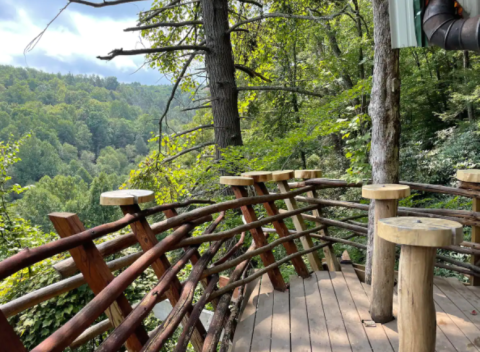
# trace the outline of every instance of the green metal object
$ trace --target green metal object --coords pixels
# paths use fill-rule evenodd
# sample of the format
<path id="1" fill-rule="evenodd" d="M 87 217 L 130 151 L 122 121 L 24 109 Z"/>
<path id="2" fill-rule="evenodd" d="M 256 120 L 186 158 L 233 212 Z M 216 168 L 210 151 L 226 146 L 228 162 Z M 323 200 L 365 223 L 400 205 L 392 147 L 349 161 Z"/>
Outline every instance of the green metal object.
<path id="1" fill-rule="evenodd" d="M 428 44 L 427 39 L 423 31 L 423 16 L 425 9 L 426 3 L 425 5 L 425 0 L 410 0 L 413 1 L 414 13 L 415 33 L 417 41 L 417 46 L 420 47 L 424 47 L 428 46 Z"/>

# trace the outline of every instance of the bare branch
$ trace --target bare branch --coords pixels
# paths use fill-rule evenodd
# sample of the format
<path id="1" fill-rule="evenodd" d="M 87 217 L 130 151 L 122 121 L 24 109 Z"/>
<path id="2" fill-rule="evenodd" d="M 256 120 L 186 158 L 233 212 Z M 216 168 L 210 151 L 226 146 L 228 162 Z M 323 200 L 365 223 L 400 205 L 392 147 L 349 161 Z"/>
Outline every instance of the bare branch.
<path id="1" fill-rule="evenodd" d="M 32 51 L 41 39 L 51 24 L 60 16 L 62 12 L 66 10 L 70 3 L 69 1 L 63 8 L 62 7 L 56 16 L 50 21 L 40 34 L 35 37 L 30 43 L 28 43 L 24 50 L 24 55 L 29 52 Z"/>
<path id="2" fill-rule="evenodd" d="M 103 2 L 99 3 L 81 0 L 69 0 L 69 3 L 76 3 L 80 4 L 97 8 L 105 7 L 107 6 L 111 6 L 128 3 L 143 1 L 146 1 L 144 0 L 119 0 L 109 1 L 103 0 Z"/>
<path id="3" fill-rule="evenodd" d="M 199 3 L 200 1 L 201 0 L 197 0 L 189 1 L 190 2 L 179 3 L 179 0 L 175 0 L 166 6 L 159 9 L 147 11 L 151 14 L 146 17 L 142 19 L 140 19 L 140 23 L 142 22 L 146 22 L 152 19 L 161 13 L 169 9 L 170 9 L 187 5 L 192 4 Z M 143 12 L 146 13 L 148 12 Z"/>
<path id="4" fill-rule="evenodd" d="M 250 31 L 246 29 L 238 28 L 235 29 L 231 31 L 234 32 L 241 32 L 250 33 Z"/>
<path id="5" fill-rule="evenodd" d="M 198 110 L 207 108 L 211 108 L 213 106 L 209 105 L 201 105 L 203 106 L 191 107 L 193 108 L 188 108 L 181 110 L 182 112 L 194 110 Z"/>
<path id="6" fill-rule="evenodd" d="M 212 124 L 208 124 L 210 125 L 204 125 L 198 126 L 194 128 L 180 132 L 174 135 L 173 138 L 176 138 L 189 133 L 193 132 L 197 130 L 203 129 L 207 129 L 214 128 L 214 125 Z"/>
<path id="7" fill-rule="evenodd" d="M 237 87 L 238 92 L 239 91 L 286 91 L 294 93 L 319 97 L 323 97 L 323 95 L 322 94 L 304 90 L 296 87 L 286 87 L 264 86 L 247 86 L 245 87 Z"/>
<path id="8" fill-rule="evenodd" d="M 241 71 L 246 73 L 252 78 L 258 77 L 265 81 L 269 82 L 273 82 L 259 73 L 248 67 L 240 64 L 234 64 L 235 68 Z"/>
<path id="9" fill-rule="evenodd" d="M 163 164 L 170 162 L 181 156 L 193 151 L 204 148 L 211 145 L 215 145 L 215 143 L 213 142 L 207 142 L 188 149 L 184 150 L 177 154 L 173 156 L 167 158 L 162 161 Z"/>
<path id="10" fill-rule="evenodd" d="M 168 112 L 171 104 L 175 96 L 177 89 L 189 66 L 195 57 L 198 52 L 193 52 L 190 57 L 185 63 L 172 89 L 171 95 L 170 96 L 167 102 L 164 112 L 159 120 L 159 153 L 161 152 L 162 132 L 162 123 Z"/>
<path id="11" fill-rule="evenodd" d="M 202 25 L 204 21 L 197 20 L 193 20 L 195 21 L 174 22 L 161 22 L 143 26 L 132 27 L 124 29 L 125 32 L 136 31 L 137 31 L 162 27 L 181 27 L 193 25 Z"/>
<path id="12" fill-rule="evenodd" d="M 115 49 L 110 52 L 108 56 L 99 56 L 96 58 L 103 60 L 111 60 L 117 56 L 128 56 L 144 54 L 152 54 L 156 53 L 177 51 L 186 50 L 202 50 L 207 51 L 211 50 L 206 46 L 202 45 L 177 45 L 177 46 L 154 48 L 150 48 L 131 50 Z"/>
<path id="13" fill-rule="evenodd" d="M 269 18 L 277 18 L 298 19 L 302 20 L 323 21 L 328 21 L 334 19 L 334 18 L 344 14 L 346 12 L 348 5 L 341 11 L 328 16 L 315 17 L 315 16 L 296 15 L 281 13 L 268 13 L 249 19 L 239 22 L 234 25 L 227 30 L 227 33 L 230 33 L 242 25 L 258 21 Z"/>
<path id="14" fill-rule="evenodd" d="M 263 5 L 260 3 L 253 0 L 237 0 L 242 3 L 246 3 L 251 4 L 257 6 L 261 8 L 263 8 Z"/>

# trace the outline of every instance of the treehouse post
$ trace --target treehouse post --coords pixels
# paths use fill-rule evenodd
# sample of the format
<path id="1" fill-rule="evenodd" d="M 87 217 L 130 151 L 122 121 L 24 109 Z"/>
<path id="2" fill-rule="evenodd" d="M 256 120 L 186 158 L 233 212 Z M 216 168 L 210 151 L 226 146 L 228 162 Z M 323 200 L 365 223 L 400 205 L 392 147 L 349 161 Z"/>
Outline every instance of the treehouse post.
<path id="1" fill-rule="evenodd" d="M 370 310 L 373 320 L 378 323 L 387 323 L 393 319 L 392 311 L 393 303 L 394 277 L 395 255 L 395 244 L 382 239 L 379 235 L 378 223 L 380 219 L 395 217 L 397 216 L 398 200 L 410 195 L 410 186 L 391 184 L 380 184 L 378 185 L 367 185 L 362 187 L 362 197 L 375 200 L 374 227 L 374 248 L 372 272 L 372 288 Z"/>

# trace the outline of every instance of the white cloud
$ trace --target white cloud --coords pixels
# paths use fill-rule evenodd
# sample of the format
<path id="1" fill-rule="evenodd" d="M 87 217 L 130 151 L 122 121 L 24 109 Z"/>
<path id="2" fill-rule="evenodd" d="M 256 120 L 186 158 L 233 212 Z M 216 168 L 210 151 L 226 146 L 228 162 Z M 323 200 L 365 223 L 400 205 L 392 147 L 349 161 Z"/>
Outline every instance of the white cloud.
<path id="1" fill-rule="evenodd" d="M 117 21 L 110 18 L 91 17 L 68 9 L 61 14 L 59 19 L 52 24 L 34 50 L 40 51 L 48 57 L 65 62 L 80 59 L 99 62 L 96 56 L 103 55 L 116 48 L 132 49 L 142 47 L 139 37 L 139 33 L 123 32 L 125 28 L 135 25 L 134 21 L 121 20 Z M 33 16 L 20 7 L 17 11 L 17 18 L 0 21 L 0 64 L 12 64 L 14 59 L 22 56 L 25 48 L 30 41 L 41 32 L 46 24 L 32 22 Z M 118 57 L 109 62 L 102 62 L 101 65 L 107 65 L 111 68 L 115 68 L 124 72 L 132 72 L 141 65 L 144 57 Z M 36 67 L 47 71 L 49 67 Z M 28 53 L 26 59 L 28 64 Z"/>

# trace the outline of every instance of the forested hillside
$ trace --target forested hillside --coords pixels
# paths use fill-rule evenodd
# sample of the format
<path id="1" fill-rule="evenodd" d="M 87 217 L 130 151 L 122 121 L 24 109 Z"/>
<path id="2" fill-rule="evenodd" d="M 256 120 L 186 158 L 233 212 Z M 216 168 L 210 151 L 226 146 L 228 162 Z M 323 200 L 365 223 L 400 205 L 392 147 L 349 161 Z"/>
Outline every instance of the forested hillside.
<path id="1" fill-rule="evenodd" d="M 37 70 L 0 66 L 0 140 L 4 141 L 24 139 L 18 156 L 21 160 L 11 170 L 12 182 L 25 186 L 32 186 L 17 203 L 20 213 L 34 224 L 49 230 L 48 212 L 63 210 L 89 214 L 93 224 L 105 219 L 96 217 L 97 212 L 91 209 L 96 205 L 99 192 L 118 188 L 127 179 L 130 172 L 150 152 L 149 141 L 158 131 L 158 118 L 171 91 L 171 86 L 143 86 L 139 84 L 121 84 L 113 77 L 60 75 L 48 74 Z M 180 93 L 172 105 L 174 113 L 170 120 L 172 127 L 189 122 L 191 115 L 187 112 L 179 112 L 182 97 Z"/>

